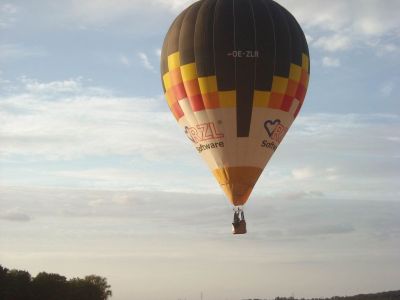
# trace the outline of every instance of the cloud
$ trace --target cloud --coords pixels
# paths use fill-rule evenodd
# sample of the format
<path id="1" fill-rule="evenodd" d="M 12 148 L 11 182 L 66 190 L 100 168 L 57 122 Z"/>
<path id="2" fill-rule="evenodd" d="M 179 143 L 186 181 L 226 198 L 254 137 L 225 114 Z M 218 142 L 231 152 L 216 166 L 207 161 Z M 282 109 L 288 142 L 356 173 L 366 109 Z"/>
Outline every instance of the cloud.
<path id="1" fill-rule="evenodd" d="M 276 199 L 289 200 L 294 201 L 292 200 L 311 199 L 320 199 L 324 197 L 325 196 L 323 192 L 319 191 L 306 191 L 300 190 L 298 191 L 290 191 L 280 192 L 275 194 L 271 196 L 271 198 Z"/>
<path id="2" fill-rule="evenodd" d="M 5 211 L 0 218 L 10 221 L 29 221 L 33 215 L 36 220 L 44 220 L 55 225 L 58 233 L 68 232 L 72 229 L 79 235 L 106 237 L 111 234 L 116 238 L 145 236 L 149 238 L 159 236 L 159 229 L 163 227 L 164 233 L 179 236 L 191 235 L 195 237 L 221 237 L 227 234 L 226 223 L 230 223 L 232 212 L 226 198 L 221 194 L 176 193 L 132 190 L 106 190 L 86 189 L 34 188 L 23 187 L 17 188 L 3 187 L 0 193 L 2 197 L 1 204 Z M 378 242 L 381 238 L 388 240 L 400 237 L 398 211 L 400 206 L 399 202 L 380 200 L 370 201 L 330 199 L 317 191 L 310 191 L 293 201 L 293 198 L 274 197 L 266 201 L 261 197 L 254 197 L 245 208 L 253 239 L 264 241 L 266 233 L 268 240 L 282 241 L 290 239 L 295 243 L 300 243 L 311 237 L 321 238 L 336 235 L 350 234 L 352 239 L 362 238 Z M 24 213 L 13 208 L 17 205 L 26 209 Z M 95 220 L 95 228 L 90 229 L 92 222 L 87 222 L 88 218 Z M 71 218 L 82 218 L 73 223 L 75 228 L 71 228 Z M 132 226 L 132 230 L 120 230 Z M 134 229 L 142 228 L 143 232 Z M 276 232 L 272 236 L 271 231 Z"/>
<path id="3" fill-rule="evenodd" d="M 298 19 L 306 34 L 312 36 L 311 46 L 327 52 L 346 51 L 356 48 L 366 47 L 374 49 L 378 55 L 387 49 L 397 49 L 396 41 L 399 33 L 400 21 L 396 16 L 395 12 L 400 10 L 400 2 L 393 0 L 386 1 L 384 7 L 379 0 L 359 0 L 353 1 L 339 0 L 334 2 L 315 0 L 304 1 L 288 0 L 284 0 L 280 2 Z M 393 42 L 388 42 L 388 40 L 393 40 Z"/>
<path id="4" fill-rule="evenodd" d="M 104 204 L 105 204 L 105 200 L 100 198 L 98 199 L 96 199 L 88 201 L 88 205 L 92 207 L 95 207 L 100 206 Z"/>
<path id="5" fill-rule="evenodd" d="M 28 215 L 22 212 L 18 209 L 10 209 L 3 212 L 1 212 L 0 215 L 0 220 L 3 220 L 15 222 L 26 222 L 31 221 L 31 217 Z"/>
<path id="6" fill-rule="evenodd" d="M 302 168 L 297 168 L 292 170 L 291 172 L 292 178 L 299 181 L 312 179 L 316 177 L 330 180 L 334 180 L 337 179 L 337 174 L 338 172 L 336 168 L 328 168 L 324 169 L 322 168 L 318 169 L 310 167 L 304 167 Z"/>
<path id="7" fill-rule="evenodd" d="M 3 73 L 0 69 L 0 85 L 5 87 L 9 85 L 10 83 L 11 85 L 11 81 L 6 79 L 4 79 L 3 74 Z"/>
<path id="8" fill-rule="evenodd" d="M 22 45 L 18 44 L 0 44 L 0 62 L 3 62 L 13 60 L 21 59 L 31 57 L 41 56 L 45 56 L 47 54 L 46 53 L 43 49 L 39 48 L 27 48 Z"/>
<path id="9" fill-rule="evenodd" d="M 69 24 L 75 27 L 88 29 L 110 27 L 116 24 L 124 24 L 124 31 L 128 31 L 138 35 L 148 36 L 159 32 L 160 28 L 167 27 L 174 16 L 194 1 L 180 0 L 167 1 L 163 0 L 137 0 L 133 1 L 125 0 L 117 0 L 112 3 L 105 0 L 94 1 L 86 0 L 72 0 L 63 3 L 63 9 L 59 9 L 53 14 L 59 14 L 61 22 L 67 25 Z M 50 23 L 53 20 L 49 19 Z"/>
<path id="10" fill-rule="evenodd" d="M 339 67 L 340 65 L 340 60 L 337 58 L 327 57 L 323 57 L 322 62 L 323 66 L 330 67 Z"/>
<path id="11" fill-rule="evenodd" d="M 88 0 L 78 1 L 76 0 L 71 2 L 75 9 L 81 8 L 80 14 L 84 14 L 92 19 L 103 19 L 107 18 L 112 19 L 120 18 L 127 15 L 132 14 L 139 10 L 143 13 L 160 10 L 165 11 L 165 9 L 171 12 L 179 12 L 195 1 L 193 0 L 172 0 L 168 1 L 164 0 L 151 0 L 147 1 L 143 0 L 130 1 L 126 0 L 118 0 L 116 1 L 118 5 L 111 5 L 108 1 L 102 0 L 94 2 Z"/>
<path id="12" fill-rule="evenodd" d="M 155 68 L 154 67 L 151 63 L 147 55 L 143 52 L 139 52 L 138 55 L 139 58 L 143 66 L 147 69 L 153 72 L 155 72 Z"/>
<path id="13" fill-rule="evenodd" d="M 151 62 L 149 55 L 143 52 L 138 52 L 137 54 L 137 58 L 139 58 L 139 62 L 141 66 L 142 66 L 146 69 L 154 73 L 156 73 L 156 69 L 155 68 Z M 133 61 L 130 57 L 125 55 L 126 54 L 121 54 L 118 58 L 118 62 L 123 65 L 127 67 L 131 67 L 134 62 Z M 159 59 L 161 54 L 157 52 L 162 50 L 157 49 L 159 50 L 154 51 L 154 53 L 157 57 L 157 59 Z"/>
<path id="14" fill-rule="evenodd" d="M 115 195 L 114 195 L 111 201 L 116 204 L 121 205 L 127 205 L 132 203 L 136 201 L 135 200 L 133 196 L 128 193 L 119 193 Z"/>
<path id="15" fill-rule="evenodd" d="M 297 236 L 307 236 L 322 235 L 326 236 L 328 235 L 343 234 L 347 234 L 352 232 L 356 230 L 355 229 L 352 225 L 346 224 L 325 224 L 327 225 L 319 226 L 298 226 L 290 229 L 290 233 Z"/>
<path id="16" fill-rule="evenodd" d="M 396 12 L 400 7 L 399 1 L 393 0 L 387 0 L 384 7 L 379 0 L 362 0 L 352 1 L 340 0 L 332 2 L 316 0 L 303 1 L 289 0 L 282 0 L 282 4 L 291 11 L 300 22 L 307 28 L 319 28 L 326 31 L 339 32 L 347 29 L 354 33 L 373 36 L 381 35 L 398 30 L 400 21 L 395 18 Z"/>
<path id="17" fill-rule="evenodd" d="M 45 94 L 52 93 L 50 94 L 58 93 L 56 94 L 71 93 L 76 93 L 82 90 L 82 85 L 81 78 L 74 79 L 70 79 L 59 81 L 45 82 L 47 83 L 39 82 L 22 76 L 21 81 L 25 85 L 25 89 L 28 93 L 39 94 Z"/>
<path id="18" fill-rule="evenodd" d="M 390 81 L 383 84 L 380 89 L 380 92 L 383 97 L 388 97 L 392 95 L 394 88 L 394 83 L 391 81 Z"/>
<path id="19" fill-rule="evenodd" d="M 380 55 L 384 55 L 386 53 L 390 53 L 398 51 L 399 47 L 396 45 L 392 43 L 382 43 L 378 45 L 379 53 Z"/>
<path id="20" fill-rule="evenodd" d="M 18 13 L 19 9 L 16 5 L 9 3 L 3 3 L 5 4 L 0 4 L 0 29 L 5 29 L 10 27 L 15 23 L 17 19 L 16 17 Z"/>
<path id="21" fill-rule="evenodd" d="M 292 174 L 294 178 L 294 179 L 301 180 L 312 178 L 315 175 L 312 169 L 305 167 L 307 168 L 296 169 L 292 170 Z"/>
<path id="22" fill-rule="evenodd" d="M 166 106 L 161 98 L 132 98 L 115 96 L 112 92 L 98 87 L 88 85 L 82 78 L 48 82 L 41 82 L 31 79 L 23 78 L 18 86 L 14 86 L 13 94 L 8 94 L 1 99 L 0 104 L 1 128 L 0 133 L 2 144 L 0 156 L 20 155 L 46 159 L 68 159 L 91 156 L 122 155 L 136 156 L 152 160 L 157 160 L 169 153 L 176 157 L 185 157 L 179 149 L 190 147 L 179 130 Z"/>
<path id="23" fill-rule="evenodd" d="M 119 62 L 123 65 L 128 67 L 131 66 L 131 61 L 128 57 L 124 55 L 120 55 L 119 60 Z"/>
<path id="24" fill-rule="evenodd" d="M 340 50 L 346 50 L 350 48 L 351 46 L 350 38 L 339 34 L 335 34 L 331 36 L 323 36 L 319 38 L 314 42 L 313 41 L 312 45 L 318 48 L 321 48 L 326 51 L 330 52 L 334 52 Z"/>

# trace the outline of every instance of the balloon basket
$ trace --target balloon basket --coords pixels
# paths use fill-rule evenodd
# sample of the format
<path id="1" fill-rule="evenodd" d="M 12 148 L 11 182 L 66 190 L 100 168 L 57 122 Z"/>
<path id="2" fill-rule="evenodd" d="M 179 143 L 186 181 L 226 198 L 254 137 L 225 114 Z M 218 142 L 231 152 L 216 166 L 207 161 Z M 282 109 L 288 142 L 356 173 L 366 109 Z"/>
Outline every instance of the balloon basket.
<path id="1" fill-rule="evenodd" d="M 236 208 L 234 208 L 234 216 L 232 226 L 232 232 L 234 235 L 241 234 L 245 234 L 247 233 L 246 222 L 244 217 L 244 213 L 242 209 L 243 208 L 238 207 Z"/>

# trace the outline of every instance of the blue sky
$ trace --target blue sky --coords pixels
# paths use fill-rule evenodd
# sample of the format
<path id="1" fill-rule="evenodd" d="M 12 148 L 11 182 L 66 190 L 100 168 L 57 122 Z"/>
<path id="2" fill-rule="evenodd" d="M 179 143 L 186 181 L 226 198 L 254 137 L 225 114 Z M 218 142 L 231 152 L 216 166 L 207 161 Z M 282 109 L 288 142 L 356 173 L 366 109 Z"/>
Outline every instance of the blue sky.
<path id="1" fill-rule="evenodd" d="M 310 45 L 311 63 L 311 80 L 305 104 L 298 118 L 261 178 L 246 209 L 250 234 L 239 239 L 230 236 L 231 208 L 216 183 L 172 117 L 163 98 L 158 68 L 160 49 L 165 32 L 177 13 L 191 2 L 181 0 L 51 1 L 0 1 L 0 263 L 9 267 L 27 269 L 33 273 L 45 270 L 65 274 L 71 277 L 94 273 L 108 277 L 116 299 L 198 299 L 202 290 L 206 299 L 235 299 L 296 294 L 303 297 L 341 295 L 354 293 L 398 289 L 400 233 L 400 194 L 398 184 L 400 177 L 400 123 L 399 86 L 400 22 L 397 15 L 400 5 L 398 1 L 356 1 L 294 0 L 278 1 L 292 12 L 303 27 Z M 232 289 L 238 267 L 246 279 Z"/>

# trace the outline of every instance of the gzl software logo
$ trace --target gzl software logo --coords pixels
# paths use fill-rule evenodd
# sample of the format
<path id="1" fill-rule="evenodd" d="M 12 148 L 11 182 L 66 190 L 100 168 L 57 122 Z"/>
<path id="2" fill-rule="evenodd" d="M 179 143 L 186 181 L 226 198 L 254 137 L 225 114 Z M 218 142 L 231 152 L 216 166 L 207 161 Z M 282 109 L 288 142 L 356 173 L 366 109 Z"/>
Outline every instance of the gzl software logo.
<path id="1" fill-rule="evenodd" d="M 220 139 L 224 138 L 224 134 L 218 132 L 216 127 L 213 122 L 209 122 L 190 127 L 186 126 L 185 131 L 186 136 L 195 144 L 200 143 L 196 148 L 199 153 L 205 150 L 224 147 L 223 141 L 207 143 L 208 144 L 201 144 L 201 142 L 206 141 Z"/>
<path id="2" fill-rule="evenodd" d="M 272 139 L 272 143 L 268 140 L 263 140 L 261 146 L 262 147 L 264 147 L 272 149 L 275 151 L 277 149 L 277 145 L 281 142 L 285 135 L 288 130 L 288 128 L 281 124 L 281 120 L 277 119 L 273 120 L 268 120 L 264 123 L 264 127 L 270 139 Z M 274 143 L 276 142 L 277 144 Z"/>

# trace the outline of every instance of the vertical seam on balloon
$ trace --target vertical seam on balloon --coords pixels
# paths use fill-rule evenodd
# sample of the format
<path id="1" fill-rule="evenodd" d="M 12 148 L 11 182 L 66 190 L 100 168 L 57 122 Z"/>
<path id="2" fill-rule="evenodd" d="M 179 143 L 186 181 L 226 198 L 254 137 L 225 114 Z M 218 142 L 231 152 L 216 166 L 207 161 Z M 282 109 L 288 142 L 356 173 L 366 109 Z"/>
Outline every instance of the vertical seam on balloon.
<path id="1" fill-rule="evenodd" d="M 253 59 L 254 67 L 253 90 L 252 97 L 251 102 L 252 100 L 252 106 L 250 119 L 249 130 L 249 134 L 247 138 L 249 139 L 250 143 L 251 143 L 253 138 L 251 135 L 252 122 L 253 118 L 254 102 L 254 94 L 257 77 L 257 58 L 255 57 L 256 58 L 251 58 Z M 251 10 L 253 22 L 254 40 L 254 51 L 256 51 L 257 47 L 257 34 L 255 17 L 254 10 L 252 3 L 252 0 L 248 0 L 249 5 Z M 245 155 L 247 163 L 248 165 L 249 163 L 249 149 L 246 147 Z"/>
<path id="2" fill-rule="evenodd" d="M 308 74 L 310 74 L 310 59 L 308 45 L 306 37 L 304 32 L 301 27 L 299 23 L 293 15 L 293 19 L 301 34 L 302 40 L 302 46 L 301 44 L 302 52 L 300 53 L 304 54 L 303 53 L 307 55 L 309 59 L 308 62 Z"/>
<path id="3" fill-rule="evenodd" d="M 255 17 L 254 8 L 252 2 L 252 0 L 248 0 L 250 5 L 253 18 L 254 37 L 254 50 L 257 51 L 258 51 L 257 38 L 257 30 Z M 257 75 L 257 63 L 258 61 L 256 56 L 254 59 L 253 57 L 254 63 L 254 73 L 253 92 L 253 100 L 252 98 L 253 104 L 253 110 L 254 108 L 254 92 L 256 87 Z M 250 126 L 250 130 L 251 132 L 251 128 Z"/>
<path id="4" fill-rule="evenodd" d="M 303 47 L 307 44 L 304 44 L 305 40 L 304 34 L 301 28 L 295 18 L 290 13 L 285 10 L 285 14 L 292 20 L 292 26 L 289 26 L 289 29 L 293 29 L 298 31 L 299 34 L 300 32 L 302 45 L 301 46 L 301 57 L 303 54 Z M 296 119 L 297 115 L 301 108 L 304 102 L 304 98 L 301 100 L 296 98 L 297 91 L 298 91 L 300 87 L 300 83 L 297 87 L 295 95 L 293 99 L 297 99 L 299 102 L 298 106 L 293 116 L 293 121 Z M 293 35 L 293 31 L 289 30 L 289 36 L 292 37 Z M 287 94 L 289 87 L 288 85 L 286 92 L 286 94 Z M 304 86 L 305 90 L 306 89 L 308 87 Z M 292 43 L 291 44 L 291 48 L 293 48 Z M 293 101 L 292 104 L 290 105 L 293 105 Z M 293 49 L 292 52 L 293 54 Z M 289 75 L 290 77 L 290 72 Z"/>
<path id="5" fill-rule="evenodd" d="M 198 24 L 198 20 L 200 13 L 201 10 L 206 3 L 206 1 L 203 1 L 200 6 L 197 12 L 196 16 L 194 32 L 194 36 L 195 36 L 196 30 Z M 203 95 L 200 90 L 200 96 L 204 107 L 204 111 L 206 112 L 207 116 L 207 120 L 209 120 L 209 117 L 206 109 Z M 196 55 L 195 56 L 195 61 L 194 61 L 196 68 L 196 73 L 197 77 L 196 79 L 199 86 L 199 91 L 200 89 L 200 86 L 199 75 L 197 71 L 197 68 Z M 194 51 L 194 55 L 195 53 L 196 54 L 196 50 L 194 46 L 193 45 Z M 193 43 L 195 43 L 195 39 L 196 40 L 194 37 Z"/>
<path id="6" fill-rule="evenodd" d="M 206 154 L 208 153 L 203 152 L 202 154 L 199 154 L 206 162 L 209 167 L 211 168 L 210 161 L 212 165 L 218 166 L 217 160 L 215 158 L 211 153 Z M 204 98 L 202 93 L 200 93 L 200 96 L 202 100 L 204 106 L 204 110 L 202 111 L 205 115 L 205 118 L 208 123 L 212 122 L 212 116 L 206 107 L 204 102 Z M 197 22 L 199 15 L 201 9 L 208 4 L 209 4 L 209 1 L 202 1 L 201 5 L 199 8 L 196 16 L 195 31 L 196 33 Z M 201 33 L 201 38 L 204 39 L 204 29 Z M 197 81 L 199 85 L 199 75 L 197 72 Z M 196 55 L 195 57 L 195 61 L 196 69 L 197 69 Z M 199 123 L 199 122 L 195 114 L 196 113 L 194 113 L 197 123 Z M 214 109 L 210 109 L 211 112 Z"/>
<path id="7" fill-rule="evenodd" d="M 213 45 L 213 59 L 215 76 L 217 77 L 217 66 L 216 61 L 215 40 L 215 28 L 216 18 L 217 8 L 221 0 L 216 0 L 215 2 L 213 16 L 213 22 L 212 33 L 213 37 L 212 41 Z M 220 112 L 221 117 L 224 119 L 221 125 L 226 138 L 225 121 L 226 121 L 224 117 L 224 110 L 221 106 L 220 100 L 219 97 L 219 93 L 218 82 L 217 85 L 217 91 L 219 106 L 218 108 Z M 225 160 L 223 156 L 228 155 L 229 158 L 229 152 L 225 152 L 227 153 L 223 153 L 221 159 L 222 165 L 221 167 L 225 168 Z"/>
<path id="8" fill-rule="evenodd" d="M 216 55 L 215 46 L 215 22 L 216 18 L 215 16 L 217 11 L 217 7 L 220 0 L 216 0 L 215 7 L 214 5 L 213 22 L 213 26 L 212 30 L 213 36 L 213 61 L 214 65 L 215 77 L 217 74 Z M 217 85 L 217 89 L 218 91 L 218 87 Z"/>
<path id="9" fill-rule="evenodd" d="M 167 66 L 166 70 L 163 70 L 163 68 L 162 63 L 160 67 L 161 71 L 161 78 L 162 84 L 164 91 L 164 95 L 167 91 L 167 90 L 165 86 L 164 79 L 165 74 L 169 72 L 168 68 Z M 164 55 L 164 51 L 165 53 L 167 48 L 168 42 L 168 41 L 166 38 L 163 45 L 161 56 L 162 61 L 163 60 L 167 59 L 167 56 L 166 52 Z M 165 64 L 165 60 L 163 63 Z M 168 71 L 165 73 L 163 72 Z"/>
<path id="10" fill-rule="evenodd" d="M 305 54 L 308 58 L 308 73 L 307 71 L 308 76 L 308 80 L 309 80 L 310 74 L 310 60 L 309 49 L 305 35 L 303 31 L 295 18 L 294 18 L 298 27 L 300 32 L 301 32 L 303 45 L 302 46 L 302 55 Z M 299 107 L 296 110 L 295 115 L 294 113 L 294 118 L 298 118 L 297 117 L 304 103 L 305 98 L 305 94 L 304 97 L 301 103 L 299 103 Z M 308 87 L 308 82 L 306 86 L 304 86 L 305 92 L 306 94 Z M 298 87 L 297 91 L 299 89 L 299 85 Z"/>
<path id="11" fill-rule="evenodd" d="M 236 103 L 234 108 L 236 109 L 234 116 L 236 117 L 236 129 L 235 138 L 238 139 L 238 133 L 237 135 L 238 127 L 238 118 L 237 113 L 238 115 L 237 108 L 237 60 L 236 56 L 232 56 L 234 57 L 234 62 L 235 82 L 234 87 Z M 236 25 L 235 6 L 235 0 L 232 0 L 233 23 L 233 45 L 234 47 L 233 51 L 237 51 L 236 36 Z M 235 160 L 234 162 L 236 165 L 237 151 L 237 147 L 234 147 L 234 156 Z"/>
<path id="12" fill-rule="evenodd" d="M 261 55 L 263 55 L 264 54 L 259 52 L 259 57 L 254 61 L 256 61 L 255 66 L 255 70 L 254 83 L 253 102 L 252 119 L 253 117 L 253 112 L 259 108 L 254 105 L 254 97 L 256 89 L 257 77 L 257 67 L 259 64 L 259 59 Z M 257 21 L 254 6 L 252 1 L 250 1 L 254 20 L 255 36 L 255 45 L 257 49 L 257 51 L 259 51 L 258 47 L 259 47 L 258 41 L 257 28 Z M 251 135 L 252 138 L 257 140 L 257 137 L 260 137 L 261 134 L 261 128 L 255 128 L 254 132 L 250 131 Z M 259 0 L 258 2 L 257 0 L 257 4 L 260 4 L 265 7 L 263 0 Z M 265 129 L 263 128 L 262 128 L 263 131 Z M 262 166 L 261 169 L 263 169 Z"/>
<path id="13" fill-rule="evenodd" d="M 208 122 L 210 123 L 214 121 L 216 114 L 215 108 L 209 109 L 208 110 L 205 106 L 203 95 L 201 93 L 201 95 L 205 109 L 204 111 L 207 117 Z M 216 75 L 215 60 L 214 41 L 214 30 L 215 14 L 213 14 L 213 29 L 212 27 L 213 35 L 213 54 L 214 72 L 215 74 L 213 75 Z M 211 159 L 216 167 L 219 167 L 219 165 L 218 161 L 215 156 L 211 154 L 211 152 L 210 151 L 208 158 Z M 204 5 L 210 2 L 204 1 L 203 1 L 202 5 Z M 214 8 L 215 10 L 215 7 L 216 3 L 215 3 Z M 218 92 L 218 87 L 217 89 L 217 94 Z M 208 6 L 207 9 L 210 9 Z M 222 159 L 218 159 L 221 160 L 222 162 Z M 206 155 L 205 152 L 204 155 Z M 219 98 L 218 101 L 219 103 Z"/>
<path id="14" fill-rule="evenodd" d="M 254 10 L 252 2 L 252 0 L 248 0 L 249 4 L 250 5 L 253 19 L 254 38 L 254 48 L 255 52 L 257 50 L 258 52 L 257 45 L 257 31 L 255 17 Z M 256 82 L 257 76 L 257 71 L 256 73 L 257 67 L 257 57 L 253 58 L 254 62 L 254 77 L 253 88 L 253 92 L 255 89 Z M 254 96 L 253 97 L 254 99 Z"/>
<path id="15" fill-rule="evenodd" d="M 170 72 L 168 62 L 169 53 L 168 52 L 171 36 L 171 32 L 176 23 L 176 18 L 171 25 L 167 33 L 166 42 L 165 54 L 165 58 L 167 61 L 167 69 L 166 67 L 167 72 L 164 74 L 167 74 L 169 78 L 170 76 Z M 169 106 L 171 105 L 167 102 L 170 110 L 179 125 L 179 121 L 181 119 L 176 117 L 173 107 L 173 105 Z M 175 93 L 173 90 L 172 93 L 174 96 L 175 98 Z M 178 104 L 179 106 L 179 103 Z"/>
<path id="16" fill-rule="evenodd" d="M 235 7 L 235 0 L 232 0 L 232 5 L 233 11 L 232 9 L 233 15 L 233 27 L 234 51 L 238 50 L 237 49 L 236 38 L 236 24 Z M 237 77 L 236 60 L 236 56 L 234 56 L 234 63 L 235 69 L 234 67 L 235 73 L 235 87 L 236 85 Z"/>
<path id="17" fill-rule="evenodd" d="M 213 57 L 214 71 L 216 79 L 217 81 L 217 67 L 216 60 L 215 41 L 215 30 L 216 16 L 217 8 L 220 2 L 220 0 L 215 0 L 215 2 L 213 14 L 213 19 L 212 36 L 213 36 L 212 40 L 213 48 Z M 219 97 L 219 93 L 218 82 L 217 83 L 217 91 L 219 107 L 218 107 L 220 114 L 220 115 L 223 119 L 223 109 L 222 109 Z M 223 131 L 226 135 L 225 130 L 225 124 L 223 121 L 222 124 L 218 124 L 223 128 Z M 223 164 L 225 163 L 223 162 L 222 162 Z"/>
<path id="18" fill-rule="evenodd" d="M 276 67 L 277 53 L 276 33 L 275 26 L 276 28 L 274 18 L 272 17 L 270 9 L 270 5 L 268 3 L 268 5 L 264 2 L 263 2 L 267 9 L 268 14 L 271 20 L 273 33 L 274 43 L 274 57 L 273 72 L 273 76 L 275 76 Z M 273 79 L 272 77 L 272 81 L 273 83 Z M 271 86 L 271 90 L 272 92 L 272 88 Z"/>
<path id="19" fill-rule="evenodd" d="M 291 29 L 292 29 L 288 22 L 287 17 L 291 18 L 290 17 L 292 16 L 288 16 L 287 12 L 283 9 L 282 10 L 283 17 L 283 21 L 286 26 L 288 34 L 287 39 L 288 37 L 288 41 L 290 52 L 289 51 L 290 56 L 290 60 L 288 76 L 288 80 L 287 85 L 285 91 L 284 98 L 282 102 L 280 110 L 284 110 L 282 108 L 285 98 L 287 95 L 289 86 L 290 70 L 293 59 L 292 60 L 293 52 L 293 48 L 292 37 L 293 33 Z M 292 103 L 291 106 L 293 103 L 292 101 Z"/>
<path id="20" fill-rule="evenodd" d="M 190 6 L 182 12 L 182 20 L 180 25 L 178 29 L 179 29 L 178 38 L 178 43 L 177 48 L 178 54 L 180 57 L 179 44 L 181 32 L 183 26 L 183 22 L 189 10 Z M 185 117 L 185 115 L 179 101 L 183 99 L 178 99 L 177 95 L 175 94 L 176 95 L 177 103 L 181 110 L 183 114 L 184 115 L 179 118 L 178 122 L 179 124 L 179 120 L 183 117 Z M 181 64 L 179 61 L 179 67 L 178 65 L 179 72 L 182 78 L 181 68 L 180 70 Z M 186 94 L 186 97 L 189 101 L 186 91 L 185 87 L 184 89 Z M 192 113 L 194 116 L 193 110 Z M 183 85 L 183 80 L 182 83 Z M 190 106 L 190 103 L 189 104 Z"/>
<path id="21" fill-rule="evenodd" d="M 268 15 L 271 21 L 273 34 L 274 48 L 274 57 L 272 75 L 272 79 L 271 84 L 270 93 L 272 92 L 273 78 L 274 78 L 276 69 L 277 53 L 276 33 L 274 17 L 273 19 L 271 12 L 270 3 L 273 1 L 266 0 L 262 0 L 262 3 L 265 7 Z M 270 158 L 270 157 L 263 163 L 264 165 L 264 169 L 267 163 Z"/>
<path id="22" fill-rule="evenodd" d="M 168 60 L 168 47 L 170 36 L 170 32 L 176 20 L 174 20 L 168 30 L 165 37 L 162 49 L 161 58 L 163 60 Z M 163 87 L 165 88 L 163 77 L 163 76 L 169 72 L 168 62 L 164 62 L 167 66 L 166 67 L 166 73 L 163 74 L 163 71 L 161 70 L 161 80 L 162 78 Z M 162 64 L 161 64 L 161 68 L 162 70 Z M 166 88 L 165 91 L 166 93 Z"/>
<path id="23" fill-rule="evenodd" d="M 186 92 L 187 100 L 189 103 L 190 108 L 191 110 L 192 116 L 196 123 L 197 125 L 199 122 L 199 121 L 194 110 L 193 110 L 189 96 L 187 92 Z M 192 10 L 195 4 L 192 4 L 187 10 L 183 19 L 182 24 L 180 30 L 180 35 L 181 35 L 182 30 L 183 26 L 184 23 L 189 14 L 190 10 Z M 195 28 L 197 20 L 198 12 L 196 14 L 196 19 L 194 29 L 195 32 Z M 193 39 L 193 55 L 195 51 L 194 46 L 194 38 Z M 179 46 L 180 44 L 180 37 L 179 35 Z M 179 48 L 179 53 L 181 53 L 180 49 Z M 193 36 L 194 36 L 194 32 L 193 31 Z M 182 73 L 181 71 L 181 75 L 182 77 Z M 185 90 L 186 91 L 186 87 Z"/>

